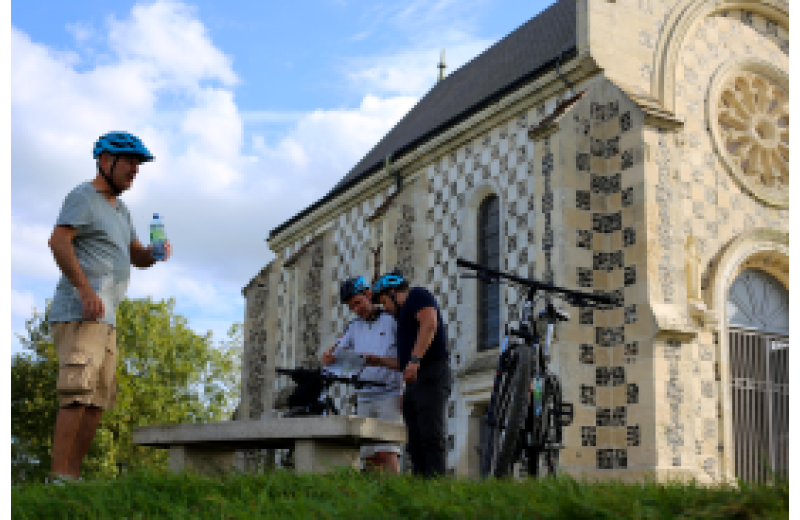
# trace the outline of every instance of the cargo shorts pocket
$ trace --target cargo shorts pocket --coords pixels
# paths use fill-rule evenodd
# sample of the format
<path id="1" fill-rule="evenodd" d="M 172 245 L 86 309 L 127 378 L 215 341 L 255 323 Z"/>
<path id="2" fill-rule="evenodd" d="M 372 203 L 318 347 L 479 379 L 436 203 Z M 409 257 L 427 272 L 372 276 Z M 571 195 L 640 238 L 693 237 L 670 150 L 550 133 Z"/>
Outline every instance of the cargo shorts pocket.
<path id="1" fill-rule="evenodd" d="M 93 366 L 92 359 L 84 353 L 75 352 L 66 356 L 59 368 L 58 378 L 56 387 L 58 392 L 69 394 L 90 394 L 94 389 L 94 384 L 97 371 L 97 367 Z"/>

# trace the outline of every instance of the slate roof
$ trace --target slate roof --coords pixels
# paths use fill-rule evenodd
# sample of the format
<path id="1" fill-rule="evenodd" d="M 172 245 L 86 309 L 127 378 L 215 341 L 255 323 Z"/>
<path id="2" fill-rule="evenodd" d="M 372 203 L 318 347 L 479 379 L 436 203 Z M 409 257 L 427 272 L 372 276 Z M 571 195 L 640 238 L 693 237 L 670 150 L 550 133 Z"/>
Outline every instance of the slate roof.
<path id="1" fill-rule="evenodd" d="M 356 182 L 381 169 L 387 155 L 398 157 L 477 112 L 556 66 L 557 61 L 569 59 L 576 55 L 576 0 L 559 0 L 551 6 L 435 85 L 415 106 L 326 196 L 288 221 L 271 231 L 270 238 L 348 188 Z"/>

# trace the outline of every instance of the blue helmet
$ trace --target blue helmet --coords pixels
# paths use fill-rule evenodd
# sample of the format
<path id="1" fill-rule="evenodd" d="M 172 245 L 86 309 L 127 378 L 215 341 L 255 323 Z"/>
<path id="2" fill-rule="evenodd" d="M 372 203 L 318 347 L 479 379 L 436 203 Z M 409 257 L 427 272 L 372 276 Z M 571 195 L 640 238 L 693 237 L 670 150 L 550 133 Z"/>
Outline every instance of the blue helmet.
<path id="1" fill-rule="evenodd" d="M 344 281 L 340 286 L 340 303 L 346 304 L 352 296 L 370 289 L 369 286 L 363 277 L 359 276 L 360 277 L 354 277 Z"/>
<path id="2" fill-rule="evenodd" d="M 373 294 L 376 299 L 381 293 L 390 288 L 401 288 L 406 286 L 407 282 L 400 271 L 392 271 L 392 272 L 382 275 L 375 283 L 373 287 Z"/>
<path id="3" fill-rule="evenodd" d="M 94 159 L 98 159 L 103 151 L 113 155 L 135 155 L 140 157 L 144 162 L 151 161 L 155 158 L 144 145 L 140 139 L 133 135 L 125 132 L 109 132 L 98 139 L 94 146 L 93 153 Z"/>

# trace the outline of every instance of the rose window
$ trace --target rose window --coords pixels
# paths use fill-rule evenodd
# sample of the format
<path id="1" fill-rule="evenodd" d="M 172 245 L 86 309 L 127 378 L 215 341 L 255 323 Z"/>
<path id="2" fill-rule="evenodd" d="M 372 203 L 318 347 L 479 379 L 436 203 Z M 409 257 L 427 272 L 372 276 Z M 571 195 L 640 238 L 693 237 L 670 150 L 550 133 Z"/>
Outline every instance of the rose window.
<path id="1" fill-rule="evenodd" d="M 722 87 L 717 108 L 718 137 L 721 150 L 735 174 L 748 190 L 774 204 L 782 205 L 783 199 L 788 203 L 789 172 L 789 101 L 787 92 L 765 76 L 747 71 L 741 71 L 728 79 Z"/>

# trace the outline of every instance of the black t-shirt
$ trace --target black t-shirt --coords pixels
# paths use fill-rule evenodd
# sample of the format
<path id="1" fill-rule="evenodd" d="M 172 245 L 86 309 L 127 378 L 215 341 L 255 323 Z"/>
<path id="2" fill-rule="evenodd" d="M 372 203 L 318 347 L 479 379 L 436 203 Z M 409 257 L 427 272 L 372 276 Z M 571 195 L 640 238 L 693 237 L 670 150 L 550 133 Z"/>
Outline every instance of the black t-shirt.
<path id="1" fill-rule="evenodd" d="M 422 287 L 412 287 L 397 317 L 397 352 L 399 368 L 404 369 L 410 358 L 416 342 L 420 326 L 416 316 L 421 309 L 432 306 L 436 311 L 437 317 L 437 330 L 430 345 L 421 358 L 421 364 L 437 359 L 448 359 L 446 328 L 442 318 L 438 304 L 432 294 Z"/>

